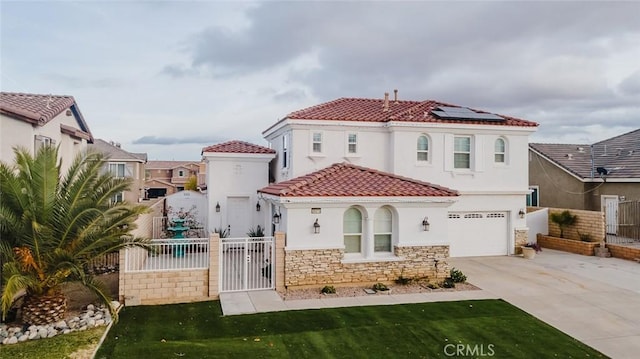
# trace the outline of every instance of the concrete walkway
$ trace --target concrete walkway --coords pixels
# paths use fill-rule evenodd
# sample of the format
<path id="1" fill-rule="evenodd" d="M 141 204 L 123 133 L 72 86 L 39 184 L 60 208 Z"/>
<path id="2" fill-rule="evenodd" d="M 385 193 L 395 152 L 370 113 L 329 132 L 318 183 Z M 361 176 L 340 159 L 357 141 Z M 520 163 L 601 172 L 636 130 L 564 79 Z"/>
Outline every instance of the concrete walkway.
<path id="1" fill-rule="evenodd" d="M 375 295 L 356 297 L 283 301 L 275 291 L 264 291 L 225 293 L 219 295 L 224 315 L 245 314 L 274 311 L 372 305 L 386 305 L 410 303 L 501 298 L 592 347 L 613 358 L 637 358 L 640 351 L 640 265 L 634 262 L 611 258 L 588 257 L 545 249 L 532 260 L 526 260 L 520 257 L 483 257 L 450 259 L 450 265 L 460 269 L 467 275 L 469 282 L 483 289 L 472 291 L 407 294 Z"/>

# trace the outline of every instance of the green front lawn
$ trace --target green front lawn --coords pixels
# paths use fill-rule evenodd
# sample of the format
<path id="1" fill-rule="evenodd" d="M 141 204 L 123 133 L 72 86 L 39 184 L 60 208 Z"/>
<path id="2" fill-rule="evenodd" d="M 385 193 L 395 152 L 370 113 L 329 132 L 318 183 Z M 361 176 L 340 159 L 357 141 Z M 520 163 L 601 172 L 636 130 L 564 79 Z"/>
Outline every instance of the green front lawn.
<path id="1" fill-rule="evenodd" d="M 265 313 L 249 315 L 222 317 L 219 301 L 174 305 L 130 307 L 120 312 L 120 322 L 113 326 L 96 358 L 334 358 L 444 358 L 457 356 L 507 358 L 599 358 L 605 356 L 500 299 L 471 301 L 426 303 L 388 306 L 375 306 Z"/>

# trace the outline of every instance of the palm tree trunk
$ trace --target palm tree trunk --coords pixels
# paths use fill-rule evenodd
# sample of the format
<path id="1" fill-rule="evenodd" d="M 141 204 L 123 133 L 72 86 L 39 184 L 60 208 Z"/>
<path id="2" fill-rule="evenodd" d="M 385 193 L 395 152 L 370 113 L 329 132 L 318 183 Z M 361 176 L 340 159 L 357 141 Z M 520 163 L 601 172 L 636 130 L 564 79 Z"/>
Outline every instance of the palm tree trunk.
<path id="1" fill-rule="evenodd" d="M 57 322 L 63 319 L 67 306 L 67 300 L 64 294 L 60 293 L 56 293 L 50 296 L 42 295 L 40 296 L 30 295 L 26 297 L 22 307 L 22 319 L 24 323 L 35 325 L 43 325 Z"/>

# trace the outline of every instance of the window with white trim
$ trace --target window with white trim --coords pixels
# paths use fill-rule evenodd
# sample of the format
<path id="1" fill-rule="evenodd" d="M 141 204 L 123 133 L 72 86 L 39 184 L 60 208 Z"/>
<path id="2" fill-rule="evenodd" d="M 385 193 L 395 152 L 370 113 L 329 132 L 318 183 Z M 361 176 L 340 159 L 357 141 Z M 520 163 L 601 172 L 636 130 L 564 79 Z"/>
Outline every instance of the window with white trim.
<path id="1" fill-rule="evenodd" d="M 455 136 L 454 139 L 454 168 L 459 169 L 471 169 L 471 137 L 467 136 Z"/>
<path id="2" fill-rule="evenodd" d="M 287 168 L 288 166 L 288 142 L 287 135 L 283 135 L 282 140 L 282 168 Z"/>
<path id="3" fill-rule="evenodd" d="M 109 163 L 109 173 L 113 176 L 119 178 L 121 178 L 125 177 L 125 164 L 123 163 Z"/>
<path id="4" fill-rule="evenodd" d="M 41 148 L 45 146 L 55 146 L 56 142 L 56 141 L 49 137 L 40 135 L 35 135 L 34 140 L 34 153 L 37 153 L 40 149 Z"/>
<path id="5" fill-rule="evenodd" d="M 499 138 L 495 140 L 494 151 L 494 162 L 497 163 L 505 163 L 506 157 L 506 144 L 504 139 L 500 138 Z"/>
<path id="6" fill-rule="evenodd" d="M 423 135 L 422 134 L 419 138 L 418 136 L 417 145 L 417 160 L 421 162 L 425 162 L 429 160 L 429 140 L 427 136 Z"/>
<path id="7" fill-rule="evenodd" d="M 348 136 L 348 153 L 351 154 L 357 154 L 357 134 L 355 133 L 349 133 Z"/>
<path id="8" fill-rule="evenodd" d="M 312 152 L 315 153 L 322 153 L 322 133 L 320 132 L 314 132 L 312 135 Z"/>
<path id="9" fill-rule="evenodd" d="M 343 230 L 345 253 L 360 253 L 362 249 L 362 213 L 356 207 L 351 207 L 344 212 L 343 219 Z"/>
<path id="10" fill-rule="evenodd" d="M 384 207 L 377 209 L 374 215 L 374 252 L 391 252 L 392 242 L 392 212 L 387 208 Z"/>
<path id="11" fill-rule="evenodd" d="M 124 178 L 126 171 L 126 167 L 125 163 L 109 163 L 108 165 L 109 169 L 109 173 L 114 177 L 119 178 Z M 124 201 L 124 192 L 119 192 L 111 197 L 110 201 L 112 204 L 122 202 Z"/>
<path id="12" fill-rule="evenodd" d="M 539 186 L 530 186 L 529 189 L 531 191 L 530 193 L 526 195 L 526 205 L 531 207 L 538 207 L 539 205 Z"/>

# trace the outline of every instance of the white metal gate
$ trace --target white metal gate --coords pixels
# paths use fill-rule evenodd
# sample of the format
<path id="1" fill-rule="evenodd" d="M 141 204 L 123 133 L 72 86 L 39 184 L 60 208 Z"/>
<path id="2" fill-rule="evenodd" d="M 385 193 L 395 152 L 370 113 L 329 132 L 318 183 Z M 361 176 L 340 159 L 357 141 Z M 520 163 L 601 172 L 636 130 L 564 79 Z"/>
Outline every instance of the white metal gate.
<path id="1" fill-rule="evenodd" d="M 275 288 L 274 283 L 274 262 L 275 246 L 273 237 L 250 237 L 248 238 L 222 238 L 220 242 L 220 266 L 219 277 L 220 292 L 227 292 L 271 289 Z"/>

